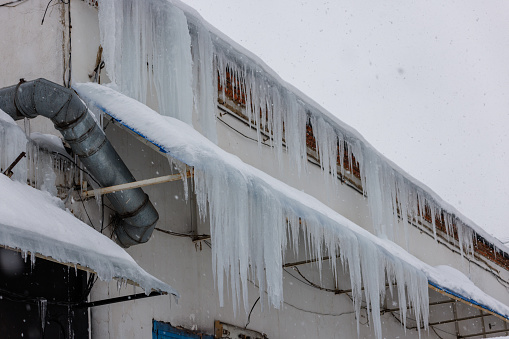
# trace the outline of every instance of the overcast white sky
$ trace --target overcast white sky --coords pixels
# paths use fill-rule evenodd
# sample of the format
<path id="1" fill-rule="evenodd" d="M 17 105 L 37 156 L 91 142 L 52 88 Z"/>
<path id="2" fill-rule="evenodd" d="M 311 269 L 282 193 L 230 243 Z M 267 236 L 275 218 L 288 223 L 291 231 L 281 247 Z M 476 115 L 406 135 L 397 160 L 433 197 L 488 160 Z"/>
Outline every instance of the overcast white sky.
<path id="1" fill-rule="evenodd" d="M 261 0 L 256 1 L 184 0 L 209 22 L 234 40 L 260 57 L 284 79 L 305 93 L 343 121 L 355 128 L 380 151 L 416 178 L 424 183 L 478 224 L 504 241 L 509 241 L 509 173 L 507 169 L 509 158 L 509 4 L 506 0 L 474 1 L 421 0 L 323 1 Z"/>

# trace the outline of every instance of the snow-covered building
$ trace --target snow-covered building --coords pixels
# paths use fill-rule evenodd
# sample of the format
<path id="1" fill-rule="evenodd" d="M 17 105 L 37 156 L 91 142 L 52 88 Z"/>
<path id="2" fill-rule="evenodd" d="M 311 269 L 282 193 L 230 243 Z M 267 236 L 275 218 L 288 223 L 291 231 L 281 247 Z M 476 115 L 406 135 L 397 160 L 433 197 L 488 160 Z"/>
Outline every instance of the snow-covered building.
<path id="1" fill-rule="evenodd" d="M 196 12 L 178 1 L 148 0 L 55 1 L 17 0 L 0 4 L 0 23 L 4 33 L 0 43 L 0 171 L 0 267 L 0 328 L 5 337 L 106 338 L 382 338 L 483 338 L 509 334 L 509 255 L 506 247 L 379 153 L 357 133 L 283 80 L 260 60 L 203 21 Z"/>

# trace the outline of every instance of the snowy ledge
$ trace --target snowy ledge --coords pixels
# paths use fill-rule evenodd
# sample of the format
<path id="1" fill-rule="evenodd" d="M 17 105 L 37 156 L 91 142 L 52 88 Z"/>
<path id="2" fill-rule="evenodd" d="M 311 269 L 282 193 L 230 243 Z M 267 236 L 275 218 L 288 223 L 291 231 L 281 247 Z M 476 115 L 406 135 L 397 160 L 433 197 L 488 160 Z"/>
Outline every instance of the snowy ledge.
<path id="1" fill-rule="evenodd" d="M 31 261 L 35 260 L 35 254 L 64 264 L 87 267 L 98 275 L 101 280 L 109 280 L 113 278 L 138 284 L 148 294 L 153 290 L 173 294 L 177 299 L 180 295 L 170 286 L 149 274 L 138 265 L 127 252 L 108 238 L 82 222 L 68 212 L 64 210 L 62 202 L 48 193 L 40 191 L 20 182 L 13 181 L 4 175 L 0 174 L 0 245 L 13 249 L 19 249 L 24 255 L 31 254 Z"/>
<path id="2" fill-rule="evenodd" d="M 416 318 L 426 326 L 428 322 L 428 284 L 468 302 L 472 302 L 504 318 L 509 320 L 509 307 L 489 296 L 474 285 L 468 278 L 458 271 L 449 267 L 432 267 L 419 260 L 392 242 L 377 237 L 347 219 L 314 198 L 281 182 L 261 171 L 244 163 L 237 157 L 224 151 L 186 124 L 176 119 L 163 116 L 137 101 L 104 86 L 91 83 L 75 84 L 75 89 L 88 104 L 91 109 L 106 113 L 124 126 L 155 145 L 164 153 L 195 168 L 195 189 L 201 217 L 209 213 L 212 240 L 213 244 L 212 263 L 218 284 L 220 302 L 223 302 L 224 277 L 230 280 L 231 294 L 239 303 L 243 299 L 246 312 L 247 286 L 248 274 L 255 276 L 261 286 L 260 293 L 267 291 L 270 303 L 277 307 L 282 303 L 282 267 L 284 250 L 293 245 L 294 252 L 298 247 L 298 233 L 304 234 L 309 256 L 319 259 L 325 250 L 332 257 L 340 255 L 342 264 L 349 270 L 355 309 L 359 311 L 364 286 L 364 296 L 371 307 L 376 336 L 381 337 L 381 327 L 379 313 L 380 298 L 385 292 L 385 275 L 389 281 L 397 283 L 395 289 L 399 299 L 400 311 L 405 320 L 406 304 L 414 309 Z M 336 269 L 334 260 L 330 264 Z M 227 244 L 241 244 L 234 247 Z"/>

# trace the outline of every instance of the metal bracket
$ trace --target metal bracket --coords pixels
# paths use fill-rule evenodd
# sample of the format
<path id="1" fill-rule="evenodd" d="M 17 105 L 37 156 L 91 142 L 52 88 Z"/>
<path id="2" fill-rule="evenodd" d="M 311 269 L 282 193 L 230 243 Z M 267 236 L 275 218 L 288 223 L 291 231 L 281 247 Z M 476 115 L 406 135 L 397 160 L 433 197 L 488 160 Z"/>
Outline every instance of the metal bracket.
<path id="1" fill-rule="evenodd" d="M 144 293 L 140 293 L 136 294 L 113 298 L 100 300 L 97 301 L 81 303 L 74 306 L 74 308 L 78 309 L 94 307 L 105 305 L 109 305 L 115 303 L 147 298 L 156 296 L 167 295 L 167 292 L 153 291 L 148 295 Z"/>
<path id="2" fill-rule="evenodd" d="M 18 163 L 22 158 L 26 156 L 26 154 L 25 152 L 21 152 L 11 165 L 2 173 L 10 178 L 11 178 L 13 174 L 12 170 Z"/>

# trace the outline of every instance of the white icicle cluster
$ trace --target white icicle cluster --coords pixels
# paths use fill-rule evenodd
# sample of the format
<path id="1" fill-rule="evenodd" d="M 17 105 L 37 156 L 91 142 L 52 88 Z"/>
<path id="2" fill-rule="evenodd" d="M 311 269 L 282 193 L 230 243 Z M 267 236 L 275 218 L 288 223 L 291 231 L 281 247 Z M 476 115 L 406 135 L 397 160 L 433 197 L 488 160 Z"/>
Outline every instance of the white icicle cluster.
<path id="1" fill-rule="evenodd" d="M 57 196 L 56 180 L 58 173 L 61 179 L 60 183 L 70 187 L 71 185 L 70 179 L 73 173 L 69 173 L 69 163 L 62 161 L 61 157 L 52 153 L 52 147 L 54 142 L 54 138 L 59 140 L 57 137 L 35 133 L 28 137 L 22 129 L 17 125 L 13 119 L 4 112 L 0 110 L 0 168 L 2 172 L 13 163 L 22 152 L 25 152 L 25 156 L 16 164 L 12 170 L 13 174 L 11 178 L 16 181 L 24 183 L 28 183 L 41 190 L 49 192 L 52 196 Z M 63 154 L 65 151 L 60 144 Z M 40 149 L 44 147 L 44 152 Z"/>
<path id="2" fill-rule="evenodd" d="M 317 153 L 324 178 L 331 190 L 328 197 L 337 193 L 338 175 L 345 176 L 345 154 L 351 168 L 355 161 L 359 163 L 362 187 L 368 203 L 375 235 L 395 241 L 403 234 L 407 239 L 407 227 L 409 222 L 424 223 L 426 207 L 431 210 L 431 226 L 436 238 L 436 227 L 435 218 L 441 221 L 443 216 L 447 236 L 453 236 L 455 225 L 461 252 L 471 252 L 473 248 L 473 230 L 457 217 L 442 209 L 443 202 L 435 195 L 430 193 L 415 183 L 413 179 L 394 166 L 348 127 L 324 114 L 319 110 L 300 99 L 283 84 L 279 83 L 258 65 L 231 48 L 226 48 L 223 43 L 217 42 L 215 46 L 215 55 L 222 91 L 219 98 L 224 102 L 226 98 L 227 79 L 230 79 L 234 92 L 238 90 L 245 95 L 245 109 L 244 113 L 257 131 L 259 144 L 262 134 L 270 136 L 269 141 L 282 167 L 283 150 L 287 152 L 300 174 L 307 161 L 306 122 L 311 125 Z M 402 230 L 398 228 L 399 223 L 403 225 Z"/>
<path id="3" fill-rule="evenodd" d="M 461 251 L 472 252 L 474 231 L 453 214 L 443 210 L 443 202 L 389 162 L 347 126 L 333 118 L 280 80 L 258 61 L 237 51 L 225 38 L 209 31 L 200 19 L 169 2 L 160 0 L 109 0 L 101 4 L 99 13 L 101 36 L 108 75 L 120 91 L 144 103 L 149 101 L 148 93 L 154 93 L 157 98 L 159 113 L 179 119 L 200 129 L 205 136 L 215 142 L 217 138 L 215 124 L 218 95 L 217 78 L 222 89 L 218 99 L 226 101 L 227 78 L 235 92 L 240 91 L 245 101 L 243 113 L 257 133 L 259 143 L 266 135 L 281 165 L 284 152 L 301 174 L 307 162 L 306 125 L 311 125 L 316 143 L 316 150 L 325 180 L 332 182 L 333 191 L 338 182 L 337 177 L 345 175 L 344 159 L 348 159 L 350 170 L 355 160 L 360 165 L 362 186 L 367 199 L 376 236 L 393 240 L 406 231 L 407 224 L 423 222 L 426 209 L 431 209 L 432 228 L 436 236 L 435 218 L 444 219 L 447 232 L 451 236 L 455 225 Z M 268 293 L 270 303 L 278 308 L 282 301 L 282 254 L 289 244 L 298 249 L 298 232 L 303 232 L 309 256 L 319 258 L 325 249 L 329 256 L 340 254 L 343 265 L 349 269 L 357 318 L 362 298 L 361 285 L 372 314 L 376 337 L 381 338 L 380 301 L 384 294 L 386 281 L 396 282 L 403 322 L 407 305 L 413 308 L 418 322 L 422 319 L 427 324 L 427 280 L 421 272 L 356 234 L 333 218 L 316 212 L 279 194 L 265 183 L 234 170 L 220 162 L 210 162 L 196 167 L 195 188 L 201 216 L 209 215 L 213 245 L 213 268 L 216 275 L 221 304 L 226 278 L 237 301 L 243 300 L 246 307 L 248 277 L 252 274 L 260 285 L 260 290 Z M 193 107 L 196 114 L 193 120 Z"/>

